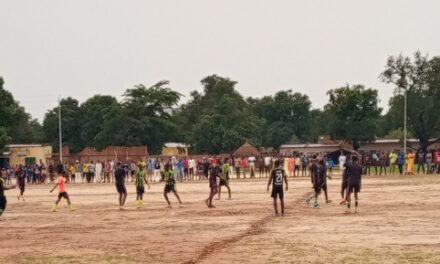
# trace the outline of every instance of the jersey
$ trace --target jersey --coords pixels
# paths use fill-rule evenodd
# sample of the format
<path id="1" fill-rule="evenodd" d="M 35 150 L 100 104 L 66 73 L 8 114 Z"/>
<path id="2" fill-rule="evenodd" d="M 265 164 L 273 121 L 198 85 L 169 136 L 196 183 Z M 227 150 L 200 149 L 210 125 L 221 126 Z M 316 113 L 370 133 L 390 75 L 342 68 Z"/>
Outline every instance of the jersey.
<path id="1" fill-rule="evenodd" d="M 66 188 L 65 184 L 66 180 L 64 177 L 60 176 L 59 176 L 57 180 L 59 194 L 60 193 L 66 192 Z"/>
<path id="2" fill-rule="evenodd" d="M 313 184 L 315 185 L 319 185 L 321 184 L 319 174 L 319 169 L 317 164 L 312 164 L 310 168 L 311 174 L 311 179 Z"/>
<path id="3" fill-rule="evenodd" d="M 136 186 L 139 187 L 143 187 L 145 183 L 145 171 L 143 170 L 138 170 L 136 173 Z"/>
<path id="4" fill-rule="evenodd" d="M 225 179 L 229 179 L 229 171 L 230 165 L 228 163 L 224 163 L 223 165 L 222 172 L 222 178 Z"/>
<path id="5" fill-rule="evenodd" d="M 174 185 L 175 183 L 174 176 L 172 171 L 165 171 L 163 172 L 165 183 L 166 181 L 166 185 Z"/>
<path id="6" fill-rule="evenodd" d="M 118 167 L 115 172 L 115 180 L 117 184 L 124 183 L 125 171 L 122 167 Z"/>
<path id="7" fill-rule="evenodd" d="M 3 197 L 4 195 L 4 191 L 6 184 L 6 182 L 4 178 L 0 178 L 0 197 Z"/>
<path id="8" fill-rule="evenodd" d="M 284 169 L 278 168 L 271 170 L 272 186 L 274 188 L 282 188 L 283 186 L 284 181 L 285 173 Z"/>
<path id="9" fill-rule="evenodd" d="M 347 166 L 347 176 L 348 184 L 351 185 L 360 185 L 361 181 L 362 172 L 362 168 L 359 164 L 353 163 L 348 165 Z"/>

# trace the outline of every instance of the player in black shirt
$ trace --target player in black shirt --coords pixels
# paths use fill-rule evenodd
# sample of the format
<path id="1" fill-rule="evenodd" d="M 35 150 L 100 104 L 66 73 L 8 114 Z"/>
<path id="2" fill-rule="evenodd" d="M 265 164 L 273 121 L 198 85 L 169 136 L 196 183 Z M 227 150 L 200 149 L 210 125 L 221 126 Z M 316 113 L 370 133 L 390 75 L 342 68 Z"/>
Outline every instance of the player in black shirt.
<path id="1" fill-rule="evenodd" d="M 276 160 L 274 164 L 274 168 L 271 172 L 267 188 L 267 192 L 269 192 L 269 189 L 272 182 L 272 193 L 271 197 L 273 198 L 274 203 L 274 207 L 276 215 L 278 215 L 277 200 L 277 196 L 279 197 L 281 205 L 281 214 L 284 215 L 284 196 L 283 183 L 284 181 L 286 185 L 285 190 L 288 191 L 288 183 L 285 171 L 281 168 L 280 169 L 280 164 L 279 160 Z"/>
<path id="2" fill-rule="evenodd" d="M 219 187 L 217 183 L 217 178 L 220 178 L 221 180 L 221 169 L 219 165 L 218 164 L 214 166 L 211 166 L 209 176 L 209 178 L 210 194 L 207 200 L 205 200 L 205 202 L 209 209 L 210 208 L 214 208 L 215 206 L 212 205 L 212 202 L 213 198 L 218 192 Z"/>
<path id="3" fill-rule="evenodd" d="M 355 203 L 355 213 L 357 212 L 358 204 L 358 193 L 360 192 L 361 188 L 362 167 L 359 165 L 358 158 L 357 156 L 353 156 L 352 159 L 352 163 L 347 165 L 347 177 L 348 181 L 347 200 L 347 213 L 350 213 L 351 206 L 350 201 L 351 203 L 351 193 L 353 193 L 354 191 Z"/>
<path id="4" fill-rule="evenodd" d="M 127 191 L 125 185 L 125 171 L 120 162 L 117 163 L 117 168 L 115 172 L 115 178 L 116 188 L 119 194 L 119 206 L 120 210 L 122 210 L 126 200 L 127 196 Z"/>
<path id="5" fill-rule="evenodd" d="M 16 172 L 15 174 L 16 176 L 16 185 L 20 186 L 19 187 L 20 193 L 18 196 L 18 200 L 20 200 L 20 198 L 24 201 L 25 201 L 24 196 L 26 179 L 26 173 L 23 169 L 22 165 L 19 165 L 19 167 Z"/>
<path id="6" fill-rule="evenodd" d="M 341 198 L 340 205 L 346 204 L 348 191 L 347 193 L 348 185 L 348 166 L 350 163 L 349 161 L 345 163 L 343 172 L 342 173 L 341 193 Z"/>
<path id="7" fill-rule="evenodd" d="M 321 179 L 319 173 L 319 168 L 316 155 L 315 154 L 312 158 L 312 163 L 310 167 L 310 171 L 312 184 L 313 186 L 314 192 L 306 194 L 306 198 L 305 200 L 308 207 L 312 198 L 314 198 L 315 199 L 314 206 L 315 209 L 319 209 L 319 205 L 317 201 L 318 197 L 321 192 L 322 184 Z"/>
<path id="8" fill-rule="evenodd" d="M 2 215 L 5 210 L 7 204 L 7 200 L 4 194 L 4 191 L 7 190 L 15 188 L 15 186 L 7 187 L 6 184 L 6 169 L 4 168 L 2 168 L 2 172 L 0 178 L 0 216 Z"/>
<path id="9" fill-rule="evenodd" d="M 328 199 L 327 182 L 327 178 L 332 179 L 332 177 L 327 175 L 327 168 L 326 163 L 324 160 L 320 160 L 319 165 L 318 171 L 322 188 L 324 191 L 326 202 L 326 203 L 330 203 L 332 201 Z"/>

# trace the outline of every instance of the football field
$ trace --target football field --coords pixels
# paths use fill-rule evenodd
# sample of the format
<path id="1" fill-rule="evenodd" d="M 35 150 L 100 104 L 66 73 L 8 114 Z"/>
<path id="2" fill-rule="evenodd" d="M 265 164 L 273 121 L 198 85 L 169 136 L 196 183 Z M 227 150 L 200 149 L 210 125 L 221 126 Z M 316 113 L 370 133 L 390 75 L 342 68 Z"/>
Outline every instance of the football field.
<path id="1" fill-rule="evenodd" d="M 345 214 L 345 207 L 340 205 L 340 176 L 328 181 L 331 204 L 325 204 L 323 194 L 320 198 L 321 209 L 305 206 L 304 194 L 312 190 L 309 178 L 289 178 L 289 191 L 285 193 L 286 213 L 284 217 L 274 215 L 272 200 L 266 191 L 267 179 L 231 180 L 232 200 L 226 200 L 227 194 L 224 188 L 221 201 L 214 200 L 215 209 L 208 209 L 204 203 L 209 191 L 207 182 L 178 183 L 177 188 L 184 205 L 180 207 L 172 193 L 170 198 L 173 208 L 168 210 L 162 194 L 163 183 L 153 184 L 150 190 L 146 189 L 143 208 L 139 210 L 135 207 L 135 188 L 132 182 L 127 185 L 129 193 L 125 210 L 119 210 L 117 204 L 117 194 L 113 184 L 68 184 L 68 191 L 77 211 L 69 211 L 66 202 L 62 199 L 58 212 L 51 212 L 51 207 L 58 194 L 49 192 L 51 185 L 26 186 L 26 202 L 18 202 L 17 197 L 18 189 L 6 191 L 8 206 L 0 224 L 0 263 L 206 263 L 440 263 L 440 175 L 410 176 L 376 176 L 364 177 L 360 199 L 360 211 L 356 214 Z"/>

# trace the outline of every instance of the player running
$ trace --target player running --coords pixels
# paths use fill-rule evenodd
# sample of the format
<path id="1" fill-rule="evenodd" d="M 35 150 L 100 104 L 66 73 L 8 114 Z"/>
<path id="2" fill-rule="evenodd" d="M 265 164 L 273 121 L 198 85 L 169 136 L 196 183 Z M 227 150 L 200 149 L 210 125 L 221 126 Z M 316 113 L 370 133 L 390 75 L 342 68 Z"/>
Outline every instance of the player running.
<path id="1" fill-rule="evenodd" d="M 272 182 L 272 192 L 271 197 L 273 198 L 274 204 L 275 214 L 278 215 L 277 199 L 277 195 L 279 197 L 281 206 L 281 214 L 284 215 L 284 196 L 283 183 L 284 181 L 286 185 L 285 190 L 288 191 L 288 183 L 285 171 L 281 168 L 280 169 L 280 164 L 279 160 L 276 160 L 274 164 L 274 169 L 271 171 L 269 181 L 267 187 L 267 192 L 269 192 L 269 189 Z"/>
<path id="2" fill-rule="evenodd" d="M 18 185 L 20 192 L 20 193 L 17 198 L 18 198 L 18 200 L 22 199 L 22 201 L 25 201 L 24 196 L 26 180 L 26 171 L 24 170 L 23 169 L 22 165 L 20 164 L 15 174 L 16 174 L 16 185 Z"/>
<path id="3" fill-rule="evenodd" d="M 6 190 L 13 189 L 16 187 L 14 186 L 9 186 L 11 187 L 6 186 L 6 180 L 7 176 L 6 169 L 4 168 L 2 168 L 0 180 L 0 217 L 4 212 L 7 204 L 7 200 L 4 194 L 5 189 Z"/>
<path id="4" fill-rule="evenodd" d="M 175 181 L 173 172 L 171 169 L 170 163 L 165 165 L 165 170 L 163 173 L 164 179 L 166 183 L 164 189 L 164 196 L 168 204 L 168 208 L 171 208 L 171 204 L 168 197 L 168 193 L 173 192 L 176 197 L 181 205 L 182 203 L 180 198 L 177 192 L 176 187 L 176 181 Z"/>
<path id="5" fill-rule="evenodd" d="M 219 187 L 217 183 L 217 178 L 219 178 L 221 182 L 221 175 L 220 177 L 221 172 L 220 167 L 217 165 L 214 166 L 211 166 L 209 176 L 210 195 L 209 195 L 208 199 L 205 200 L 205 202 L 209 209 L 210 208 L 215 208 L 212 203 L 213 197 L 217 194 L 220 189 L 220 185 Z"/>
<path id="6" fill-rule="evenodd" d="M 147 185 L 150 190 L 150 186 L 146 177 L 146 174 L 142 164 L 140 162 L 139 167 L 140 168 L 136 171 L 135 176 L 136 194 L 137 192 L 136 202 L 136 206 L 139 210 L 142 206 L 143 202 L 143 195 L 145 191 L 144 185 L 147 184 Z"/>
<path id="7" fill-rule="evenodd" d="M 355 192 L 354 193 L 355 201 L 355 213 L 357 213 L 358 205 L 358 193 L 360 192 L 361 188 L 362 167 L 359 165 L 358 158 L 357 156 L 353 156 L 352 159 L 352 163 L 347 166 L 348 189 L 347 192 L 347 213 L 350 213 L 351 208 L 351 193 Z"/>
<path id="8" fill-rule="evenodd" d="M 58 164 L 60 165 L 57 165 L 57 171 L 58 175 L 57 182 L 54 186 L 50 191 L 51 194 L 58 186 L 58 197 L 55 203 L 52 208 L 52 210 L 54 213 L 57 209 L 58 205 L 62 198 L 66 199 L 69 206 L 70 210 L 74 210 L 74 209 L 73 205 L 72 205 L 68 194 L 66 188 L 66 172 L 65 172 L 62 164 Z"/>
<path id="9" fill-rule="evenodd" d="M 341 191 L 341 198 L 340 205 L 345 205 L 347 200 L 347 196 L 348 192 L 347 193 L 348 185 L 348 175 L 347 170 L 349 163 L 347 163 L 343 166 L 345 166 L 342 172 L 342 176 Z"/>
<path id="10" fill-rule="evenodd" d="M 228 158 L 225 158 L 222 166 L 221 171 L 220 183 L 218 189 L 219 189 L 218 194 L 218 199 L 220 199 L 221 195 L 221 186 L 225 186 L 227 188 L 229 196 L 228 198 L 230 201 L 231 197 L 231 190 L 229 184 L 229 172 L 230 166 L 228 162 Z"/>

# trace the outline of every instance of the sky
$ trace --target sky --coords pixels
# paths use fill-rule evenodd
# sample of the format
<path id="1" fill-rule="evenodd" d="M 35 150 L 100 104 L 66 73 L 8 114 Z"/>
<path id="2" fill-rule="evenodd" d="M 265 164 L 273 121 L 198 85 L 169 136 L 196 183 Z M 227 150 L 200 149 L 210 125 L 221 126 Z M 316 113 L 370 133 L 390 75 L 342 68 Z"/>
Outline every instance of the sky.
<path id="1" fill-rule="evenodd" d="M 260 97 L 289 89 L 309 95 L 313 108 L 322 108 L 328 101 L 327 91 L 347 84 L 362 84 L 379 90 L 380 104 L 385 109 L 393 92 L 392 86 L 382 83 L 378 77 L 383 70 L 388 56 L 402 54 L 411 56 L 417 49 L 432 56 L 440 55 L 440 1 L 374 0 L 364 1 L 342 0 L 322 1 L 266 0 L 169 0 L 152 1 L 146 0 L 37 0 L 0 0 L 0 75 L 5 79 L 5 86 L 33 117 L 42 121 L 45 113 L 56 105 L 58 97 L 72 96 L 82 102 L 96 94 L 109 94 L 121 99 L 124 91 L 138 84 L 149 86 L 161 80 L 169 80 L 171 88 L 186 96 L 183 101 L 188 100 L 190 91 L 202 89 L 200 80 L 209 75 L 216 74 L 238 82 L 236 89 L 244 96 Z"/>

